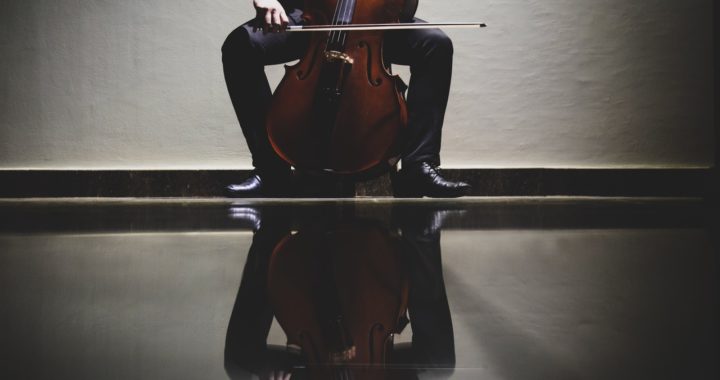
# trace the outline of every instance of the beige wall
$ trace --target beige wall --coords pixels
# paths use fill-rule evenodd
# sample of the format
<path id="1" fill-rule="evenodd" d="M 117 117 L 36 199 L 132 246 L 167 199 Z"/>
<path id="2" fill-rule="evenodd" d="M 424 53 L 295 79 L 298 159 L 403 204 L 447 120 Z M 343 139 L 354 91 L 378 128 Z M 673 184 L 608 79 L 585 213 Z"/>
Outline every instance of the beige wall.
<path id="1" fill-rule="evenodd" d="M 712 97 L 712 0 L 455 0 L 451 1 L 423 0 L 417 16 L 434 21 L 484 20 L 490 27 L 482 31 L 449 31 L 456 45 L 455 75 L 443 146 L 443 160 L 446 167 L 670 167 L 709 166 L 713 162 Z M 140 169 L 249 167 L 248 153 L 227 97 L 220 62 L 220 48 L 227 33 L 253 15 L 249 0 L 3 0 L 0 7 L 0 168 L 131 168 Z M 281 66 L 269 69 L 275 83 L 282 73 Z"/>

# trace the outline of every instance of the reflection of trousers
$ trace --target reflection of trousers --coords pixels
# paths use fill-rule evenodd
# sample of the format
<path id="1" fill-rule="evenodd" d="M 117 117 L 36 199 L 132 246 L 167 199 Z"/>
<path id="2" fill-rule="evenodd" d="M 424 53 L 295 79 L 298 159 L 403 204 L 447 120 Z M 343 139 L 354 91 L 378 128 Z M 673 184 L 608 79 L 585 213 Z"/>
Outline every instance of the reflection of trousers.
<path id="1" fill-rule="evenodd" d="M 253 159 L 253 166 L 261 170 L 274 170 L 288 167 L 273 151 L 267 137 L 264 120 L 272 94 L 264 69 L 266 65 L 279 64 L 301 58 L 308 44 L 307 33 L 273 33 L 253 32 L 253 21 L 240 26 L 229 35 L 222 48 L 225 77 L 231 99 Z M 409 117 L 409 124 L 402 154 L 405 165 L 426 161 L 436 164 L 440 163 L 439 155 L 441 142 L 441 133 L 451 82 L 453 48 L 450 40 L 442 31 L 435 29 L 386 31 L 384 46 L 386 62 L 410 66 L 411 76 L 407 97 Z M 295 9 L 288 12 L 291 25 L 299 24 L 303 11 Z M 417 19 L 413 22 L 423 22 Z"/>

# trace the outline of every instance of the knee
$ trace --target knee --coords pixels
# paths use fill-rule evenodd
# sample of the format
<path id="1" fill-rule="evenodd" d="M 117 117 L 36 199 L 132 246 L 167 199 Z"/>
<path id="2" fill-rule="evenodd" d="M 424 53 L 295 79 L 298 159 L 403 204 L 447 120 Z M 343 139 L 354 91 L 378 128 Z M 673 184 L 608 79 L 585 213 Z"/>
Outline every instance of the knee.
<path id="1" fill-rule="evenodd" d="M 247 58 L 253 54 L 250 53 L 254 50 L 254 46 L 251 35 L 245 26 L 240 26 L 231 32 L 226 38 L 222 46 L 221 50 L 223 61 L 230 59 L 242 57 Z"/>
<path id="2" fill-rule="evenodd" d="M 442 31 L 438 29 L 430 29 L 426 36 L 425 41 L 426 54 L 429 55 L 445 57 L 452 57 L 454 50 L 452 40 Z"/>

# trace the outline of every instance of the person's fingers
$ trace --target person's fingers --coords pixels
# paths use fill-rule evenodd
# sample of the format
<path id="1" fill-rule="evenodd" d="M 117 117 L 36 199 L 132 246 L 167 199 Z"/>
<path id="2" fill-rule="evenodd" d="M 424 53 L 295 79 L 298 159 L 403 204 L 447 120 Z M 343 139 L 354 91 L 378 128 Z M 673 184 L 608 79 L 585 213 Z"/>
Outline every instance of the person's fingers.
<path id="1" fill-rule="evenodd" d="M 289 19 L 284 9 L 280 11 L 281 28 L 283 31 L 286 30 L 289 23 Z"/>
<path id="2" fill-rule="evenodd" d="M 272 25 L 273 31 L 279 31 L 282 25 L 282 23 L 280 13 L 276 8 L 272 12 L 272 20 L 273 24 Z"/>
<path id="3" fill-rule="evenodd" d="M 272 25 L 272 15 L 270 10 L 266 10 L 265 17 L 265 22 L 263 27 L 264 31 L 264 32 L 268 32 L 269 29 Z"/>

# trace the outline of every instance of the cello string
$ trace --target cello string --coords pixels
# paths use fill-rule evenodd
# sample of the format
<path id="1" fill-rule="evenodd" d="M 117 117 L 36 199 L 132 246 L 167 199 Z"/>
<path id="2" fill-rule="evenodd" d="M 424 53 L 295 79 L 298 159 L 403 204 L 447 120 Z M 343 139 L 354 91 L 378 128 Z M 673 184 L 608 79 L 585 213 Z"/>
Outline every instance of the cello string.
<path id="1" fill-rule="evenodd" d="M 337 25 L 344 25 L 344 20 L 346 17 L 346 11 L 348 7 L 349 0 L 341 0 L 339 1 L 343 4 L 340 7 L 340 13 L 336 22 Z M 338 32 L 335 37 L 335 41 L 333 41 L 337 44 L 341 44 L 341 39 L 343 35 L 343 31 L 338 31 Z"/>
<path id="2" fill-rule="evenodd" d="M 357 0 L 352 0 L 351 2 L 352 4 L 350 10 L 349 8 L 348 21 L 346 25 L 352 24 L 353 22 L 355 9 L 357 2 Z M 347 30 L 344 35 L 343 44 L 345 44 L 345 40 L 347 39 L 348 34 Z"/>
<path id="3" fill-rule="evenodd" d="M 344 9 L 347 4 L 347 0 L 338 0 L 338 13 L 336 18 L 335 19 L 335 25 L 342 25 L 342 16 L 344 12 Z M 342 30 L 338 30 L 333 37 L 334 37 L 334 41 L 335 45 L 340 43 L 340 35 L 342 34 Z"/>
<path id="4" fill-rule="evenodd" d="M 353 14 L 355 12 L 355 8 L 356 0 L 351 0 L 349 1 L 350 5 L 348 6 L 347 13 L 344 19 L 345 19 L 345 23 L 344 25 L 352 24 Z M 342 35 L 342 40 L 341 44 L 344 46 L 347 39 L 348 32 L 344 32 Z"/>
<path id="5" fill-rule="evenodd" d="M 332 26 L 333 25 L 337 25 L 342 0 L 338 0 L 337 4 L 336 2 L 336 7 L 335 12 L 331 21 Z M 340 31 L 332 31 L 328 36 L 328 40 L 326 44 L 326 52 L 328 47 L 331 43 L 335 43 L 335 41 L 336 37 L 339 32 Z"/>
<path id="6" fill-rule="evenodd" d="M 344 0 L 338 0 L 336 4 L 335 14 L 334 15 L 332 21 L 332 25 L 338 25 L 338 22 L 339 16 L 341 12 L 342 6 L 342 1 Z M 339 31 L 333 31 L 328 37 L 328 46 L 337 43 Z"/>
<path id="7" fill-rule="evenodd" d="M 337 25 L 342 25 L 342 18 L 344 17 L 347 0 L 339 0 L 339 3 L 341 3 L 340 8 L 339 6 L 340 11 L 337 19 L 335 23 Z M 341 34 L 342 36 L 342 31 L 337 31 L 339 32 L 335 34 L 333 43 L 334 42 L 336 44 L 340 44 Z"/>
<path id="8" fill-rule="evenodd" d="M 351 23 L 352 19 L 354 4 L 355 6 L 355 2 L 354 0 L 350 0 L 348 1 L 349 5 L 343 14 L 343 25 L 347 25 Z M 339 44 L 344 47 L 347 37 L 347 32 L 344 32 L 341 34 L 342 42 Z"/>

